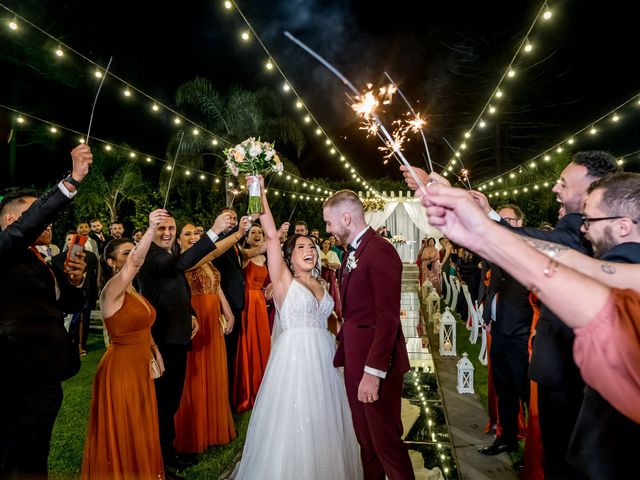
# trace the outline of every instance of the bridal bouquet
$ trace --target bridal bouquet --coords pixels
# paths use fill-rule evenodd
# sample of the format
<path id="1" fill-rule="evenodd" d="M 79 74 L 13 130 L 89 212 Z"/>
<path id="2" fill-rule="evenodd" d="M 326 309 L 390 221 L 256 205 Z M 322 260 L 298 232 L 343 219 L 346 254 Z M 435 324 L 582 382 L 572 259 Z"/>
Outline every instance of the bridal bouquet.
<path id="1" fill-rule="evenodd" d="M 234 147 L 225 150 L 227 172 L 236 177 L 243 175 L 266 175 L 274 171 L 278 172 L 283 170 L 283 165 L 274 148 L 274 143 L 261 142 L 259 138 L 250 137 Z M 262 207 L 260 186 L 258 182 L 254 182 L 249 187 L 249 191 L 248 214 L 262 213 Z"/>

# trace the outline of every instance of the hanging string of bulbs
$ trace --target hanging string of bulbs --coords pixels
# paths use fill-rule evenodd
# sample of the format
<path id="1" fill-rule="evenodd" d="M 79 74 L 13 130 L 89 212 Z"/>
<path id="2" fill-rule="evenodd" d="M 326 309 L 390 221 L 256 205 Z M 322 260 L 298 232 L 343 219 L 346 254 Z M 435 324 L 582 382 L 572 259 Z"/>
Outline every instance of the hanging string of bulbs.
<path id="1" fill-rule="evenodd" d="M 454 169 L 473 137 L 473 134 L 476 129 L 483 129 L 487 126 L 488 118 L 499 114 L 497 105 L 504 96 L 505 89 L 505 85 L 516 77 L 517 73 L 514 65 L 523 55 L 531 53 L 534 49 L 534 44 L 531 40 L 531 35 L 533 30 L 541 21 L 546 22 L 552 18 L 552 11 L 545 0 L 537 12 L 532 23 L 520 43 L 513 56 L 487 100 L 470 128 L 463 134 L 463 138 L 459 143 L 452 156 L 442 170 L 443 176 L 448 176 Z"/>

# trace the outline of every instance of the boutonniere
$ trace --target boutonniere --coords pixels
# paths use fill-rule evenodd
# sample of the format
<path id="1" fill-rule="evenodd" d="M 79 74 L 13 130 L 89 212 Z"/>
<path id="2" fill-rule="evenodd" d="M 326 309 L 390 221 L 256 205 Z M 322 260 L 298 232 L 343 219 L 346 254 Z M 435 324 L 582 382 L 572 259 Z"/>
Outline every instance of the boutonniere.
<path id="1" fill-rule="evenodd" d="M 355 252 L 350 252 L 347 259 L 346 266 L 348 272 L 351 272 L 357 267 L 359 259 L 355 258 Z"/>

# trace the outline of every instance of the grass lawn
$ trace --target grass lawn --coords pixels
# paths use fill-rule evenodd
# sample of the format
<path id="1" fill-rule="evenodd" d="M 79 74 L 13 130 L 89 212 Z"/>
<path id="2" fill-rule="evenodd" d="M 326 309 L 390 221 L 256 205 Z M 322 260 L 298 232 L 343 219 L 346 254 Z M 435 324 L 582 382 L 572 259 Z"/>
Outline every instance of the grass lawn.
<path id="1" fill-rule="evenodd" d="M 49 459 L 50 479 L 55 480 L 79 479 L 90 404 L 92 384 L 96 368 L 105 350 L 102 335 L 91 333 L 88 342 L 88 355 L 82 358 L 82 364 L 79 374 L 63 383 L 64 400 L 54 428 Z M 242 449 L 250 416 L 250 412 L 234 417 L 237 431 L 237 439 L 227 445 L 211 448 L 201 455 L 200 462 L 182 473 L 187 479 L 216 479 L 227 469 Z"/>

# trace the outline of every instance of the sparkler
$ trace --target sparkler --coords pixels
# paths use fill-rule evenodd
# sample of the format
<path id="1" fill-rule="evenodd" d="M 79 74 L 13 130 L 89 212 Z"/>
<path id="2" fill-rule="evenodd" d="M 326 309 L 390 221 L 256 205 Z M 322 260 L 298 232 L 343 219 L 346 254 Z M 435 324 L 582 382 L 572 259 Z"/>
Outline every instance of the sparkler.
<path id="1" fill-rule="evenodd" d="M 93 118 L 94 118 L 94 113 L 98 98 L 100 94 L 103 83 L 107 76 L 113 57 L 110 58 L 105 71 L 104 72 L 93 102 L 87 133 L 85 143 L 87 146 L 89 143 L 89 138 L 91 130 Z"/>
<path id="2" fill-rule="evenodd" d="M 462 179 L 460 176 L 456 175 L 456 176 L 463 184 L 468 190 L 472 189 L 469 179 L 469 172 L 464 166 L 464 164 L 461 158 L 459 156 L 459 160 L 460 162 L 462 167 L 461 171 Z M 442 138 L 452 151 L 455 155 L 455 151 L 451 145 L 444 136 Z M 466 181 L 466 185 L 465 186 L 465 181 Z"/>
<path id="3" fill-rule="evenodd" d="M 345 84 L 353 93 L 359 101 L 358 106 L 352 107 L 358 112 L 357 108 L 363 113 L 359 114 L 366 120 L 372 119 L 386 140 L 390 145 L 395 145 L 393 137 L 389 133 L 384 125 L 380 120 L 375 113 L 376 102 L 372 102 L 365 92 L 364 99 L 361 94 L 349 80 L 331 64 L 305 44 L 290 33 L 285 31 L 285 36 L 295 43 L 327 68 Z M 394 148 L 394 152 L 406 167 L 420 188 L 424 188 L 425 186 L 404 156 L 401 151 Z"/>
<path id="4" fill-rule="evenodd" d="M 427 142 L 424 133 L 423 128 L 426 124 L 426 121 L 421 117 L 419 113 L 417 114 L 410 103 L 406 97 L 399 88 L 395 82 L 386 71 L 385 75 L 408 107 L 413 115 L 415 116 L 414 120 L 408 121 L 414 133 L 420 132 L 427 155 L 428 161 L 428 165 L 429 173 L 433 173 L 433 167 Z"/>
<path id="5" fill-rule="evenodd" d="M 184 135 L 184 130 L 181 135 L 180 139 L 174 158 L 174 160 L 168 184 L 163 206 L 163 209 L 166 209 L 166 207 L 171 186 L 173 176 L 178 156 L 183 139 Z"/>

